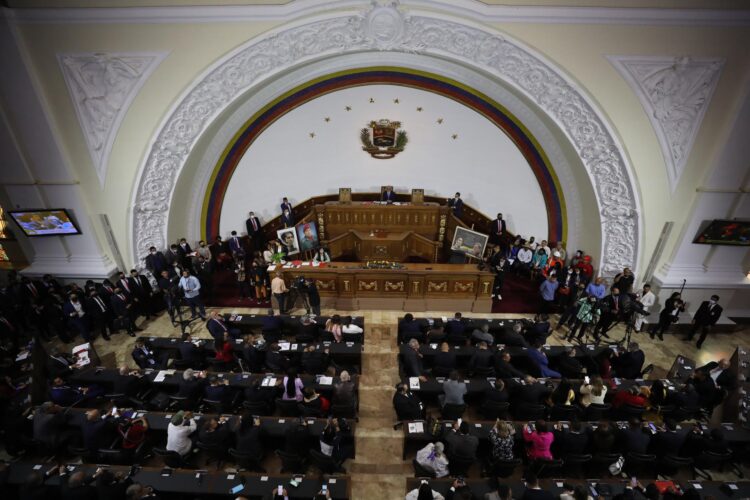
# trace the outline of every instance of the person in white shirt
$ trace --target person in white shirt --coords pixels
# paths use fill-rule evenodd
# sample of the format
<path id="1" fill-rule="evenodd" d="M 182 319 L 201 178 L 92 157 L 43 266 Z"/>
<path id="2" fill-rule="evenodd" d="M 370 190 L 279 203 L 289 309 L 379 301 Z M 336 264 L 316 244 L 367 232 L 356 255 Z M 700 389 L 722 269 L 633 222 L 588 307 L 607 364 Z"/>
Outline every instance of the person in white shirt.
<path id="1" fill-rule="evenodd" d="M 314 257 L 313 261 L 316 262 L 322 262 L 327 263 L 331 262 L 331 259 L 329 255 L 323 247 L 319 248 Z"/>
<path id="2" fill-rule="evenodd" d="M 190 453 L 192 446 L 192 441 L 189 436 L 197 429 L 197 425 L 195 421 L 192 417 L 192 412 L 188 411 L 186 412 L 178 411 L 172 418 L 167 430 L 168 438 L 166 448 L 169 451 L 174 451 L 178 453 L 183 457 Z"/>
<path id="3" fill-rule="evenodd" d="M 644 284 L 643 289 L 638 300 L 646 312 L 650 312 L 650 307 L 654 305 L 656 298 L 655 294 L 651 290 L 651 286 L 648 284 Z M 648 325 L 648 322 L 645 315 L 636 312 L 634 327 L 636 332 L 640 332 L 644 323 Z"/>
<path id="4" fill-rule="evenodd" d="M 547 256 L 549 258 L 551 254 L 551 250 L 548 244 L 547 240 L 542 240 L 538 248 L 542 248 L 544 249 Z"/>
<path id="5" fill-rule="evenodd" d="M 448 460 L 444 453 L 444 446 L 442 442 L 435 443 L 429 443 L 417 452 L 416 460 L 419 465 L 426 470 L 434 474 L 438 478 L 444 477 L 448 475 Z"/>
<path id="6" fill-rule="evenodd" d="M 348 316 L 343 318 L 342 333 L 347 334 L 359 334 L 363 333 L 363 328 L 357 325 L 352 322 L 352 316 Z"/>
<path id="7" fill-rule="evenodd" d="M 187 270 L 183 270 L 182 277 L 179 282 L 179 288 L 184 291 L 185 301 L 189 304 L 193 319 L 200 315 L 201 319 L 205 321 L 206 319 L 206 311 L 200 296 L 200 290 L 201 286 L 200 281 Z M 196 314 L 196 309 L 198 310 L 199 314 Z"/>
<path id="8" fill-rule="evenodd" d="M 519 274 L 523 272 L 528 272 L 530 267 L 531 262 L 533 257 L 533 252 L 529 245 L 524 245 L 518 252 L 513 267 L 516 273 Z"/>

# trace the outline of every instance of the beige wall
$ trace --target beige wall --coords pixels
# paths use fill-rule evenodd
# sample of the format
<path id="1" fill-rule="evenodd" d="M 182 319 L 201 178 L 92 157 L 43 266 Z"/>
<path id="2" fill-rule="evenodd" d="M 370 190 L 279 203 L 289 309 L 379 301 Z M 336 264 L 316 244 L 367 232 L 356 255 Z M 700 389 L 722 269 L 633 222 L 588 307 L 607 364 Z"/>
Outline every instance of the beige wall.
<path id="1" fill-rule="evenodd" d="M 585 90 L 605 113 L 622 143 L 635 173 L 643 209 L 643 238 L 640 258 L 642 270 L 647 265 L 663 223 L 668 220 L 675 221 L 677 229 L 685 222 L 698 185 L 717 158 L 727 138 L 734 111 L 744 99 L 750 61 L 744 55 L 750 34 L 746 27 L 653 27 L 597 25 L 503 24 L 496 27 L 538 51 L 559 66 Z M 182 92 L 209 66 L 228 51 L 279 23 L 255 23 L 126 25 L 69 24 L 53 25 L 31 24 L 19 26 L 34 76 L 41 90 L 64 154 L 81 181 L 93 213 L 108 213 L 124 255 L 129 255 L 127 216 L 137 173 L 155 131 Z M 635 94 L 607 60 L 605 55 L 658 55 L 726 58 L 726 64 L 682 177 L 671 196 L 662 155 L 652 127 Z M 79 51 L 170 51 L 168 55 L 141 89 L 123 121 L 113 147 L 104 190 L 100 189 L 81 131 L 56 59 L 56 53 Z M 663 256 L 669 258 L 680 231 L 674 230 Z"/>

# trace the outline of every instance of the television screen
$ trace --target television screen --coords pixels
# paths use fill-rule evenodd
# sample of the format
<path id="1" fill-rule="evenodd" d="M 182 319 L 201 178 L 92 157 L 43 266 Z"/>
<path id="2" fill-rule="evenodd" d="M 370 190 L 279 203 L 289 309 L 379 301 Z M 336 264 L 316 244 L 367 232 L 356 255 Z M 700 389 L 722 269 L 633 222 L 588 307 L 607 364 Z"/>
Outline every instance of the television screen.
<path id="1" fill-rule="evenodd" d="M 714 220 L 694 238 L 693 243 L 717 245 L 750 246 L 750 222 L 746 221 L 728 220 Z"/>
<path id="2" fill-rule="evenodd" d="M 8 212 L 15 221 L 27 236 L 50 236 L 80 234 L 80 231 L 71 218 L 66 209 L 48 209 L 46 210 L 33 210 L 11 211 Z"/>

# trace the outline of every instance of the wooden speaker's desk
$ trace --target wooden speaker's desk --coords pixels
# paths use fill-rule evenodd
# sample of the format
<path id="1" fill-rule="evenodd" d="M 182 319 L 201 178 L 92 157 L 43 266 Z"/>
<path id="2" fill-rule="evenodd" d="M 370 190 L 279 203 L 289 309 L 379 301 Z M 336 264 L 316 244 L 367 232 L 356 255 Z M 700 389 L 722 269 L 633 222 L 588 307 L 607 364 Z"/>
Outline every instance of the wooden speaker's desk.
<path id="1" fill-rule="evenodd" d="M 351 230 L 356 230 L 368 233 L 372 230 L 382 230 L 392 232 L 405 232 L 412 231 L 431 240 L 439 240 L 439 227 L 445 227 L 448 209 L 436 203 L 425 203 L 421 205 L 414 205 L 409 203 L 389 204 L 383 204 L 375 202 L 355 202 L 349 203 L 328 202 L 324 204 L 315 206 L 316 218 L 323 234 L 325 233 L 324 239 L 332 239 Z"/>
<path id="2" fill-rule="evenodd" d="M 486 271 L 480 271 L 475 264 L 403 264 L 401 269 L 364 269 L 361 262 L 333 262 L 322 267 L 302 266 L 295 268 L 284 268 L 280 269 L 287 284 L 297 277 L 315 278 L 323 307 L 331 307 L 342 310 L 377 309 L 391 309 L 409 311 L 422 311 L 429 310 L 444 311 L 456 310 L 486 313 L 491 311 L 491 294 L 494 275 Z"/>

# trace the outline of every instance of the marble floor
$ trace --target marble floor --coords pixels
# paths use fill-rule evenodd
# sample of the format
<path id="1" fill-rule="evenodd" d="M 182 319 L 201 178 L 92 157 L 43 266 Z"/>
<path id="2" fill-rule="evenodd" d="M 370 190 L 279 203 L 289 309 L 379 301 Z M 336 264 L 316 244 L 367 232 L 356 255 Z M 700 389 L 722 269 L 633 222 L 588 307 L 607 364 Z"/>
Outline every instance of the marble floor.
<path id="1" fill-rule="evenodd" d="M 355 314 L 364 316 L 366 329 L 360 392 L 360 417 L 356 432 L 356 460 L 345 463 L 353 482 L 353 499 L 403 498 L 407 476 L 413 475 L 411 460 L 402 460 L 402 430 L 393 431 L 395 416 L 391 402 L 394 387 L 398 380 L 396 333 L 397 318 L 404 314 L 399 311 L 344 311 L 322 310 L 323 314 Z M 694 343 L 684 342 L 679 335 L 666 335 L 664 341 L 651 341 L 645 334 L 634 334 L 633 339 L 639 342 L 646 355 L 646 363 L 653 363 L 656 368 L 653 375 L 657 377 L 665 374 L 678 354 L 694 359 L 699 364 L 729 356 L 738 345 L 750 346 L 750 329 L 746 328 L 739 332 L 728 334 L 716 334 L 708 339 L 701 350 L 696 349 Z M 97 338 L 95 345 L 98 354 L 107 365 L 134 365 L 130 355 L 134 340 L 123 334 L 117 334 L 109 343 Z M 172 326 L 167 315 L 163 314 L 155 319 L 138 325 L 145 330 L 140 335 L 159 337 L 180 335 L 180 330 Z M 191 324 L 191 335 L 201 338 L 211 338 L 202 321 Z M 266 310 L 221 308 L 221 312 L 249 314 L 265 314 Z M 431 311 L 414 315 L 418 317 L 451 316 L 454 311 Z M 525 316 L 517 314 L 472 314 L 471 317 L 516 318 Z M 565 345 L 556 335 L 551 335 L 550 344 Z M 614 330 L 614 338 L 621 338 L 625 332 L 619 327 Z M 291 314 L 304 314 L 301 309 Z"/>

